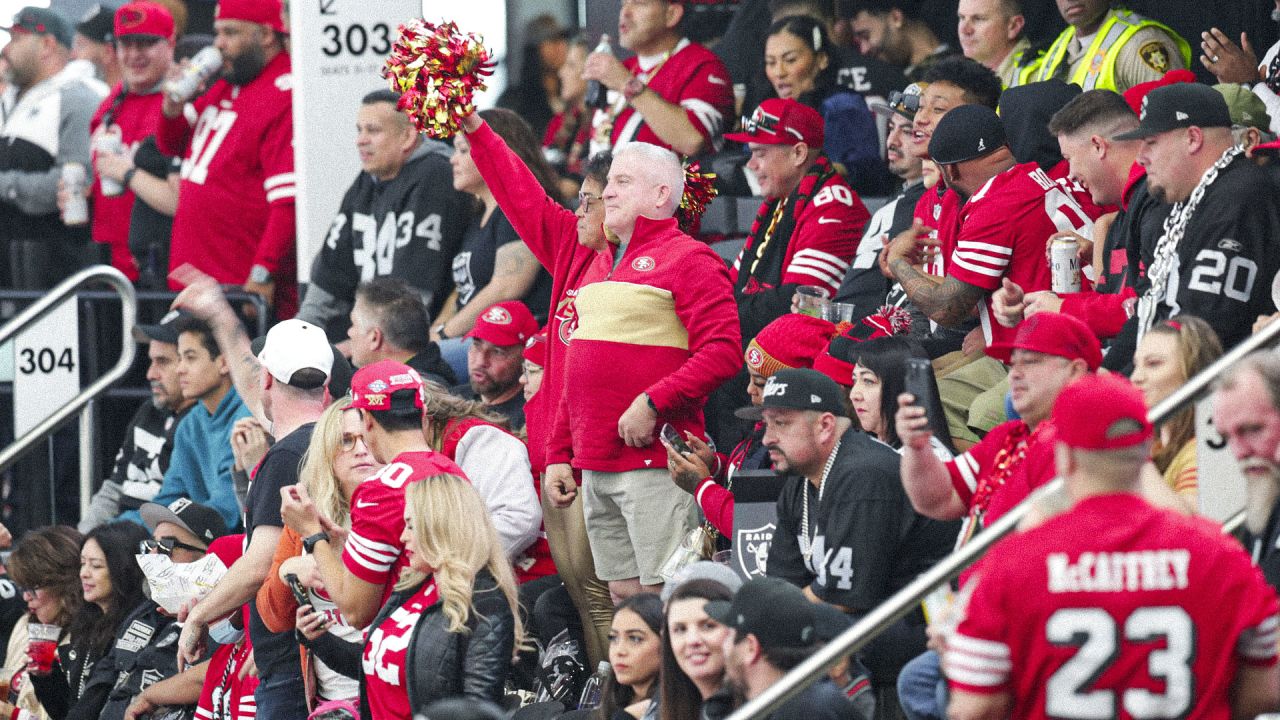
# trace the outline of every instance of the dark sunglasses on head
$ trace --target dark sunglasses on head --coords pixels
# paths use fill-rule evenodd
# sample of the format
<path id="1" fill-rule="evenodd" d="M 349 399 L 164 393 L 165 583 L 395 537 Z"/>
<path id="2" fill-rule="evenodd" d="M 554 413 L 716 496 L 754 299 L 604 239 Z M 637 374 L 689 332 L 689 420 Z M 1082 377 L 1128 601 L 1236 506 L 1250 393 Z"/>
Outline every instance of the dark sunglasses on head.
<path id="1" fill-rule="evenodd" d="M 917 93 L 908 94 L 901 91 L 892 91 L 889 97 L 889 104 L 891 108 L 898 111 L 913 114 L 919 110 L 921 100 L 921 96 Z"/>
<path id="2" fill-rule="evenodd" d="M 182 549 L 202 554 L 207 552 L 207 548 L 196 547 L 182 542 L 173 537 L 162 537 L 158 538 L 148 538 L 139 542 L 139 550 L 140 554 L 146 554 L 157 551 L 162 554 L 169 555 L 176 549 Z"/>

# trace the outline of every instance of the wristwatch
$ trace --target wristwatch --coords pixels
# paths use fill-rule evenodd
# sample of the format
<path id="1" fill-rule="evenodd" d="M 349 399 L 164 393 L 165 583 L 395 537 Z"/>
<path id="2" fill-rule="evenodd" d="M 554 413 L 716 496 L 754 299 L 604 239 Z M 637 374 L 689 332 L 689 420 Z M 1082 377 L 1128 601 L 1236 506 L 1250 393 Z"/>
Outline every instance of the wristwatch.
<path id="1" fill-rule="evenodd" d="M 622 93 L 627 102 L 631 102 L 635 98 L 641 94 L 647 89 L 647 85 L 637 77 L 633 76 L 623 87 Z"/>
<path id="2" fill-rule="evenodd" d="M 302 540 L 302 546 L 306 553 L 310 554 L 314 553 L 314 548 L 317 543 L 321 541 L 329 542 L 329 537 L 325 532 L 321 531 Z"/>
<path id="3" fill-rule="evenodd" d="M 449 339 L 449 336 L 445 332 L 445 323 L 440 323 L 433 329 L 438 336 L 442 339 Z"/>
<path id="4" fill-rule="evenodd" d="M 121 185 L 126 188 L 129 188 L 132 180 L 138 171 L 138 167 L 130 167 L 124 174 L 121 181 Z"/>
<path id="5" fill-rule="evenodd" d="M 272 276 L 269 270 L 262 265 L 254 264 L 251 268 L 249 276 L 249 281 L 258 284 L 269 284 L 272 280 Z"/>

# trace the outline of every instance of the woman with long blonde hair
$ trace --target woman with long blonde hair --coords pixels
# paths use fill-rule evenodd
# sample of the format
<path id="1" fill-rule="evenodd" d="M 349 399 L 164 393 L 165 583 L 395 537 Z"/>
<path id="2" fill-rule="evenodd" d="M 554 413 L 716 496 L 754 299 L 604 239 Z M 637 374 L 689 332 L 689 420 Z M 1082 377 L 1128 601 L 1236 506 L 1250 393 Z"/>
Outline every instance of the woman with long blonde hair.
<path id="1" fill-rule="evenodd" d="M 363 628 L 349 625 L 327 595 L 313 559 L 303 552 L 303 540 L 293 529 L 285 527 L 273 561 L 273 566 L 257 596 L 258 609 L 266 627 L 274 632 L 284 632 L 296 626 L 307 641 L 302 654 L 303 675 L 307 698 L 311 708 L 324 701 L 354 698 L 359 691 L 358 672 L 347 663 L 335 661 L 327 647 L 358 643 L 362 639 Z M 363 440 L 363 421 L 345 397 L 331 404 L 317 421 L 299 471 L 299 479 L 320 514 L 342 527 L 350 527 L 350 501 L 356 487 L 376 471 L 378 466 Z M 306 589 L 312 609 L 299 613 L 299 605 L 284 578 L 295 575 Z"/>
<path id="2" fill-rule="evenodd" d="M 444 473 L 406 485 L 405 527 L 401 538 L 410 561 L 390 597 L 372 624 L 361 662 L 365 670 L 362 701 L 368 703 L 368 716 L 376 720 L 409 719 L 438 699 L 461 696 L 498 702 L 502 699 L 504 682 L 511 665 L 514 649 L 523 642 L 524 632 L 518 611 L 514 575 L 480 496 L 466 479 Z"/>

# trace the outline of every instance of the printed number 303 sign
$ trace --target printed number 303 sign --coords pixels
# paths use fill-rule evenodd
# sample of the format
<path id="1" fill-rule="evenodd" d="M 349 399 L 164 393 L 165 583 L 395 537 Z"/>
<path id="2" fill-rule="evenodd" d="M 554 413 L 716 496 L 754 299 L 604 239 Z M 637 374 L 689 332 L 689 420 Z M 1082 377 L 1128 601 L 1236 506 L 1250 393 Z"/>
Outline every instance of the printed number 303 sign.
<path id="1" fill-rule="evenodd" d="M 74 398 L 80 390 L 78 308 L 76 300 L 72 298 L 61 305 L 44 318 L 19 334 L 14 340 L 14 409 L 15 433 L 19 435 L 33 427 Z"/>

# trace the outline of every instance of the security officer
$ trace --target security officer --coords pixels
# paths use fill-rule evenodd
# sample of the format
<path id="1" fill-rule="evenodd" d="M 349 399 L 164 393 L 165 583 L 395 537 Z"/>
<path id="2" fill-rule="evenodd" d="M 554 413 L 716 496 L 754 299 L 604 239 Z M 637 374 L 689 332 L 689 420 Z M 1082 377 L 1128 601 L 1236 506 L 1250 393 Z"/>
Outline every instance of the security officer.
<path id="1" fill-rule="evenodd" d="M 1111 9 L 1109 0 L 1057 0 L 1059 10 L 1068 27 L 1059 35 L 1044 56 L 1035 80 L 1040 81 L 1055 78 L 1080 85 L 1084 90 L 1101 89 L 1123 92 L 1134 85 L 1159 78 L 1170 70 L 1189 67 L 1191 56 L 1190 45 L 1167 25 L 1125 10 Z"/>

